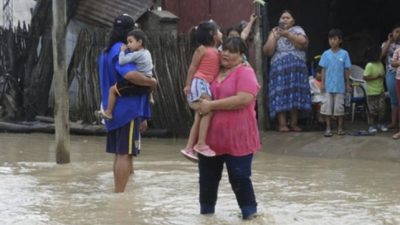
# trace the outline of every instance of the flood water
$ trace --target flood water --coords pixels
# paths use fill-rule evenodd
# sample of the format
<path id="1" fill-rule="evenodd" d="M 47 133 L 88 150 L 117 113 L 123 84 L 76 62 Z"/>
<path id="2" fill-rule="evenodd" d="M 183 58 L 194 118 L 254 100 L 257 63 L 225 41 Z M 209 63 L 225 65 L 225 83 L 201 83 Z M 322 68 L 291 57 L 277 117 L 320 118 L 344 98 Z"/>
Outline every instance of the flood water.
<path id="1" fill-rule="evenodd" d="M 165 139 L 143 139 L 143 152 L 134 162 L 135 172 L 128 184 L 126 192 L 122 194 L 113 194 L 112 155 L 104 153 L 105 137 L 79 136 L 71 136 L 71 163 L 63 165 L 55 165 L 54 135 L 45 134 L 4 134 L 0 135 L 0 224 L 42 225 L 87 224 L 122 224 L 149 225 L 252 224 L 308 225 L 332 224 L 337 225 L 375 225 L 400 224 L 400 164 L 394 161 L 306 157 L 268 153 L 268 145 L 254 157 L 253 179 L 259 208 L 260 216 L 252 221 L 245 222 L 240 219 L 240 212 L 226 175 L 221 182 L 215 216 L 199 216 L 198 193 L 198 178 L 196 165 L 181 157 L 178 150 L 185 145 L 185 140 Z"/>

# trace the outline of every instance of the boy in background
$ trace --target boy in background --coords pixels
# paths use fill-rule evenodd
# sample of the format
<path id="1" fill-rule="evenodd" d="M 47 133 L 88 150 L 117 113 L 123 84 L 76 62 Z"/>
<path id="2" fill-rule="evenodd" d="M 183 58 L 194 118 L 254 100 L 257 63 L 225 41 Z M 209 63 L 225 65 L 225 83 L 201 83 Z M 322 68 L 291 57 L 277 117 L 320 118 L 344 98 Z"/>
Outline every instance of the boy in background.
<path id="1" fill-rule="evenodd" d="M 328 38 L 329 44 L 331 48 L 325 51 L 322 56 L 319 63 L 322 68 L 321 75 L 322 73 L 322 90 L 324 91 L 325 99 L 321 107 L 320 113 L 325 116 L 326 128 L 324 135 L 326 137 L 334 136 L 331 130 L 331 118 L 332 116 L 336 117 L 338 122 L 337 131 L 337 135 L 344 135 L 345 133 L 343 129 L 343 118 L 345 111 L 344 106 L 344 102 L 346 90 L 346 83 L 349 90 L 350 88 L 349 81 L 351 62 L 348 52 L 340 47 L 342 42 L 343 34 L 341 30 L 337 29 L 333 29 L 329 31 Z"/>

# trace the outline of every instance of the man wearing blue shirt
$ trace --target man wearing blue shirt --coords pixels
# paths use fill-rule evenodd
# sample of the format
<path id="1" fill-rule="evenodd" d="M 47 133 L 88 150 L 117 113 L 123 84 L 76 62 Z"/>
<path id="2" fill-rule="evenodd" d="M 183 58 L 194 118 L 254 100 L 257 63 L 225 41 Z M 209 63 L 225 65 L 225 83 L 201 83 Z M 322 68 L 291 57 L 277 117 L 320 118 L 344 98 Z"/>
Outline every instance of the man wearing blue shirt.
<path id="1" fill-rule="evenodd" d="M 142 95 L 118 97 L 115 106 L 113 113 L 113 120 L 106 121 L 107 137 L 107 142 L 106 151 L 115 155 L 113 168 L 115 188 L 115 192 L 124 192 L 130 173 L 133 172 L 132 161 L 132 156 L 138 155 L 140 151 L 140 128 L 147 128 L 147 121 L 151 116 L 151 110 L 148 98 L 148 92 L 144 92 Z M 125 43 L 127 33 L 134 28 L 134 21 L 129 15 L 124 14 L 119 16 L 115 19 L 108 46 L 100 55 L 98 60 L 100 85 L 102 98 L 102 109 L 107 108 L 109 89 L 112 86 L 118 81 L 125 79 L 137 85 L 146 86 L 154 88 L 157 83 L 154 79 L 147 78 L 136 71 L 136 65 L 132 63 L 121 66 L 118 62 L 118 57 L 121 45 Z"/>

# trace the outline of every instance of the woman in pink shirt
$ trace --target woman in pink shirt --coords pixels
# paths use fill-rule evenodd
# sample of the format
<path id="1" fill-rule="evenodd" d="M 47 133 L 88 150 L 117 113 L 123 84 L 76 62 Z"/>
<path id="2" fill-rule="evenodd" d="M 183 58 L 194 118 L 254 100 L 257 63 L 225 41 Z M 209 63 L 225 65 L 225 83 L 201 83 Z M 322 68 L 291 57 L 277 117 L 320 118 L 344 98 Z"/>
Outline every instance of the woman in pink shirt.
<path id="1" fill-rule="evenodd" d="M 217 196 L 219 182 L 221 178 L 224 163 L 226 165 L 231 185 L 242 213 L 243 219 L 249 219 L 253 218 L 257 211 L 257 205 L 251 178 L 251 167 L 253 155 L 260 147 L 259 133 L 256 118 L 256 113 L 254 109 L 257 94 L 260 88 L 254 70 L 250 67 L 243 64 L 241 55 L 246 51 L 246 44 L 238 37 L 233 37 L 224 42 L 221 57 L 221 63 L 222 69 L 216 78 L 211 84 L 211 91 L 213 95 L 213 100 L 202 100 L 198 110 L 199 114 L 213 113 L 208 130 L 206 142 L 216 153 L 216 157 L 205 157 L 199 154 L 200 198 L 201 214 L 210 214 L 214 213 Z"/>

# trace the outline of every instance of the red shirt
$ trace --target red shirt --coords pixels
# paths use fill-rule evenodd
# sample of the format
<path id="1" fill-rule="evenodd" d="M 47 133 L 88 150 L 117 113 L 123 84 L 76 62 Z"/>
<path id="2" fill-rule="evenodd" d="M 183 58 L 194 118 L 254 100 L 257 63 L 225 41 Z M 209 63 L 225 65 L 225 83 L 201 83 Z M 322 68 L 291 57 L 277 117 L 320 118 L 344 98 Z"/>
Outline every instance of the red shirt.
<path id="1" fill-rule="evenodd" d="M 199 78 L 211 83 L 218 74 L 220 65 L 220 55 L 217 49 L 213 47 L 206 47 L 206 51 L 204 55 L 202 57 L 199 65 L 197 70 L 194 75 L 195 78 Z"/>
<path id="2" fill-rule="evenodd" d="M 214 111 L 210 124 L 207 135 L 206 143 L 219 155 L 228 154 L 234 156 L 244 156 L 255 152 L 261 148 L 258 126 L 257 125 L 255 108 L 256 96 L 260 88 L 254 70 L 250 67 L 242 65 L 237 68 L 229 74 L 227 76 L 224 80 L 220 82 L 215 79 L 211 84 L 211 91 L 214 99 L 221 99 L 235 95 L 239 92 L 246 92 L 251 94 L 255 97 L 248 105 L 243 108 L 232 110 L 226 110 Z"/>

